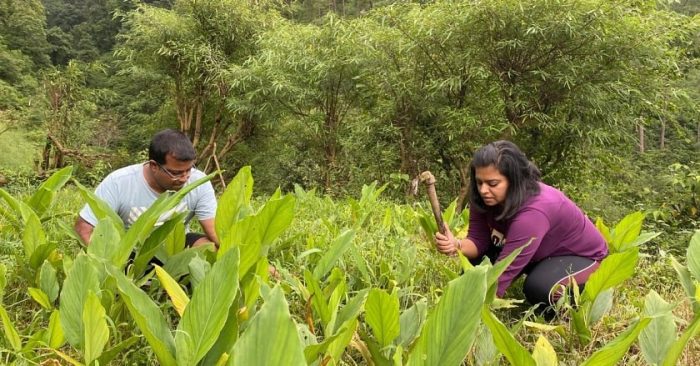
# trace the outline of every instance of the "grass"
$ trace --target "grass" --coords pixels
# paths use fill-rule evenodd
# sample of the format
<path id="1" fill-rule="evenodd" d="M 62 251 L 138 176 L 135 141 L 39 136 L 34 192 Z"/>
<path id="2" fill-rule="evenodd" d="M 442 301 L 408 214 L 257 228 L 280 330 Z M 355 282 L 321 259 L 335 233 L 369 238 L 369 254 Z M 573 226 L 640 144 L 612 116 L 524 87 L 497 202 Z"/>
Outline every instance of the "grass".
<path id="1" fill-rule="evenodd" d="M 38 153 L 35 145 L 29 140 L 24 131 L 12 129 L 0 134 L 0 146 L 3 146 L 3 154 L 0 154 L 0 170 L 6 169 L 16 171 L 31 171 L 34 164 L 34 159 Z M 4 126 L 0 121 L 0 131 Z"/>

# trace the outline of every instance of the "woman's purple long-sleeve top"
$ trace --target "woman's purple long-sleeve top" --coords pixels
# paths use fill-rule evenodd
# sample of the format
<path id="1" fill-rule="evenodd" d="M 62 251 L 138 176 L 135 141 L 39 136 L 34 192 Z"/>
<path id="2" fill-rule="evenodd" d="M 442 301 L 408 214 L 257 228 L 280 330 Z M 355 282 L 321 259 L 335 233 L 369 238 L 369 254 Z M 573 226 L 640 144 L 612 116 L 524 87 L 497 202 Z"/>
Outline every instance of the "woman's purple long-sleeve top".
<path id="1" fill-rule="evenodd" d="M 533 238 L 532 243 L 522 251 L 499 278 L 497 294 L 501 298 L 508 287 L 515 278 L 520 275 L 527 265 L 550 257 L 574 255 L 601 261 L 608 253 L 606 242 L 595 226 L 573 202 L 560 191 L 540 182 L 540 193 L 528 199 L 516 214 L 511 218 L 498 223 L 493 213 L 481 212 L 470 207 L 470 223 L 467 237 L 475 243 L 480 258 L 491 245 L 502 246 L 497 262 L 506 257 L 516 249 L 528 243 Z"/>

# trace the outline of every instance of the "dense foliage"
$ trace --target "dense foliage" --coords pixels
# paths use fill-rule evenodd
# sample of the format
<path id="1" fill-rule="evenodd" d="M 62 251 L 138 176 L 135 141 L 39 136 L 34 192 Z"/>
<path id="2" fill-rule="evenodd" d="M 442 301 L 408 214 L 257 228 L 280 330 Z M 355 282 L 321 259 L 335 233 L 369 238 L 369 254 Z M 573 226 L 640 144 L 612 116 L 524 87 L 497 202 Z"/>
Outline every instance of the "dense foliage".
<path id="1" fill-rule="evenodd" d="M 120 275 L 121 261 L 114 258 L 116 270 L 94 264 L 93 257 L 115 253 L 81 251 L 66 230 L 82 200 L 73 188 L 58 195 L 68 206 L 50 210 L 38 204 L 55 196 L 51 188 L 29 198 L 54 171 L 62 172 L 51 181 L 57 192 L 71 174 L 62 168 L 73 165 L 76 181 L 91 187 L 114 168 L 145 159 L 144 147 L 153 132 L 170 126 L 189 134 L 199 153 L 198 167 L 209 173 L 222 168 L 226 183 L 245 165 L 254 167 L 257 193 L 273 199 L 264 207 L 295 207 L 295 220 L 273 247 L 266 237 L 253 244 L 281 268 L 284 294 L 256 286 L 253 272 L 267 280 L 258 257 L 225 258 L 241 268 L 237 318 L 244 322 L 246 308 L 273 317 L 288 312 L 299 323 L 306 321 L 319 344 L 303 351 L 306 362 L 348 362 L 371 359 L 378 364 L 421 363 L 408 347 L 416 339 L 375 317 L 371 306 L 400 309 L 402 322 L 414 315 L 423 320 L 460 267 L 431 253 L 419 222 L 428 233 L 431 225 L 421 217 L 420 201 L 406 194 L 412 177 L 427 169 L 437 177 L 441 201 L 457 224 L 465 219 L 457 214 L 467 204 L 468 166 L 473 151 L 486 142 L 505 138 L 517 142 L 542 170 L 545 181 L 565 190 L 590 216 L 617 223 L 631 212 L 643 212 L 645 228 L 662 234 L 616 257 L 623 275 L 640 256 L 643 269 L 633 281 L 655 280 L 675 285 L 652 287 L 661 297 L 635 288 L 625 289 L 622 308 L 602 322 L 595 314 L 615 296 L 605 291 L 582 296 L 583 307 L 567 310 L 574 320 L 566 333 L 561 325 L 523 327 L 523 309 L 495 311 L 512 329 L 505 333 L 492 313 L 476 314 L 465 330 L 482 321 L 497 338 L 477 337 L 468 362 L 488 365 L 506 348 L 521 350 L 513 341 L 537 347 L 537 355 L 518 351 L 504 356 L 519 365 L 552 355 L 570 363 L 594 362 L 589 357 L 624 326 L 630 331 L 615 344 L 652 343 L 647 326 L 670 339 L 673 315 L 690 323 L 684 329 L 700 328 L 694 299 L 698 266 L 674 264 L 679 280 L 667 260 L 655 264 L 647 258 L 684 257 L 693 232 L 700 227 L 700 25 L 698 1 L 508 0 L 368 1 L 118 0 L 0 0 L 0 185 L 4 188 L 0 231 L 11 285 L 6 292 L 8 315 L 0 311 L 7 342 L 6 360 L 35 359 L 36 328 L 58 326 L 59 289 L 80 300 L 60 319 L 75 326 L 65 342 L 42 338 L 49 347 L 89 362 L 98 360 L 105 345 L 127 350 L 135 341 L 151 347 L 148 355 L 122 356 L 124 363 L 139 363 L 147 358 L 166 363 L 180 351 L 209 362 L 236 339 L 217 340 L 212 356 L 177 336 L 183 325 L 164 299 L 162 289 L 185 302 L 210 271 L 234 281 L 209 252 L 189 256 L 181 273 L 191 285 L 185 298 L 171 292 L 173 285 L 154 286 L 148 294 L 161 296 L 149 303 L 132 283 L 147 271 L 142 261 L 127 278 Z M 142 305 L 166 318 L 157 331 L 173 335 L 160 350 L 141 321 L 125 312 Z M 248 196 L 222 230 L 258 225 Z M 99 274 L 100 283 L 77 284 L 69 261 L 61 262 L 58 252 L 75 259 L 75 271 Z M 665 356 L 685 348 L 665 343 L 654 355 L 642 350 L 647 363 L 671 362 Z M 671 309 L 662 297 L 674 304 L 684 298 L 687 291 L 692 310 Z M 100 337 L 85 342 L 82 323 L 88 321 Z M 35 306 L 22 316 L 27 291 L 46 311 Z M 128 301 L 110 304 L 102 291 L 117 292 Z M 104 223 L 103 235 L 128 235 Z M 470 280 L 489 288 L 490 282 L 475 272 Z M 523 329 L 549 332 L 541 342 Z M 144 245 L 150 232 L 146 229 L 131 245 Z M 334 258 L 321 255 L 331 246 L 343 253 Z M 626 362 L 642 362 L 640 352 L 629 352 Z M 21 234 L 26 227 L 43 228 L 43 234 Z M 100 313 L 112 320 L 106 336 Z M 473 304 L 496 307 L 487 296 Z M 82 319 L 85 306 L 98 315 Z M 179 249 L 170 246 L 161 256 L 174 255 Z M 128 334 L 139 327 L 142 339 Z M 13 321 L 22 336 L 12 336 Z M 169 283 L 162 272 L 158 282 Z"/>

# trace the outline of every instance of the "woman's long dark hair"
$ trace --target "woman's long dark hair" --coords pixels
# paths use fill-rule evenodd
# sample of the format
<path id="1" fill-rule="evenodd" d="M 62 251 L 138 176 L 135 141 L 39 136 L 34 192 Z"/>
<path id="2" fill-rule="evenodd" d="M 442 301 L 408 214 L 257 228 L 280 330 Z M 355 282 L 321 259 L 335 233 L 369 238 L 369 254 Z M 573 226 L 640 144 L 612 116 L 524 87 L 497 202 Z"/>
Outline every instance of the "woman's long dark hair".
<path id="1" fill-rule="evenodd" d="M 511 218 L 516 214 L 527 199 L 539 193 L 540 189 L 538 184 L 541 174 L 539 170 L 513 142 L 503 140 L 499 140 L 484 146 L 475 152 L 470 167 L 470 202 L 477 209 L 483 211 L 490 211 L 495 209 L 486 205 L 479 193 L 479 189 L 476 183 L 475 169 L 493 165 L 503 175 L 507 178 L 509 184 L 503 206 L 496 217 L 498 221 Z"/>

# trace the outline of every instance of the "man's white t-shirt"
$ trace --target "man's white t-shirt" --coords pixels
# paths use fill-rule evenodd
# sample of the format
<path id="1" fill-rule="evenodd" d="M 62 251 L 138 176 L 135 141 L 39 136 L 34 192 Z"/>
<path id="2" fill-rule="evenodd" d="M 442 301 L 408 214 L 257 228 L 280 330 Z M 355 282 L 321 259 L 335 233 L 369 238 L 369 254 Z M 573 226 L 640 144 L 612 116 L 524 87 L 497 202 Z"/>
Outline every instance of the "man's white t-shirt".
<path id="1" fill-rule="evenodd" d="M 96 188 L 95 194 L 109 205 L 121 218 L 127 230 L 140 215 L 148 209 L 159 196 L 148 184 L 143 173 L 144 163 L 140 163 L 121 168 L 109 174 Z M 210 182 L 206 182 L 193 190 L 186 195 L 177 207 L 161 216 L 156 225 L 160 225 L 175 213 L 188 211 L 185 222 L 186 226 L 195 215 L 199 221 L 215 217 L 217 206 L 214 190 Z M 98 220 L 87 203 L 80 212 L 80 216 L 94 227 Z M 193 168 L 186 184 L 189 184 L 205 176 L 203 172 Z"/>

